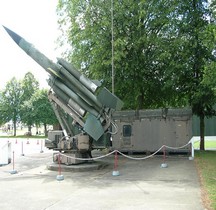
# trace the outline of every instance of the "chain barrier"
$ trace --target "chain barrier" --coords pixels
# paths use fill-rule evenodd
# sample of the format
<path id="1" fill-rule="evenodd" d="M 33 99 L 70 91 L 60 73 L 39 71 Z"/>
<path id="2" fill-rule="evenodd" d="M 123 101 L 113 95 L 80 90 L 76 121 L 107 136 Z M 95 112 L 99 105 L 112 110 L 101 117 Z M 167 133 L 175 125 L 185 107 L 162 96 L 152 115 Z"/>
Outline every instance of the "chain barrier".
<path id="1" fill-rule="evenodd" d="M 84 161 L 90 161 L 95 160 L 102 159 L 111 155 L 116 152 L 126 158 L 133 160 L 145 160 L 152 157 L 158 153 L 164 148 L 171 149 L 171 150 L 175 150 L 182 149 L 186 147 L 190 144 L 191 144 L 192 148 L 192 154 L 193 152 L 193 144 L 194 142 L 193 137 L 189 142 L 182 146 L 178 147 L 173 147 L 165 145 L 162 145 L 158 150 L 151 154 L 147 156 L 143 157 L 134 157 L 127 155 L 122 152 L 118 150 L 114 150 L 107 154 L 101 156 L 89 158 L 82 158 L 70 156 L 64 153 L 57 152 L 53 152 L 53 154 L 57 154 L 60 153 L 60 155 L 65 157 L 69 159 L 72 159 Z M 30 159 L 35 159 L 35 158 L 24 156 L 25 158 Z M 40 157 L 40 159 L 45 159 L 48 157 Z"/>
<path id="2" fill-rule="evenodd" d="M 107 157 L 116 152 L 125 157 L 126 158 L 134 160 L 144 160 L 152 157 L 162 150 L 164 147 L 169 149 L 176 150 L 181 149 L 188 146 L 190 143 L 191 145 L 191 139 L 188 143 L 182 146 L 178 147 L 171 147 L 166 145 L 162 145 L 159 149 L 150 155 L 149 156 L 141 157 L 132 157 L 123 153 L 118 150 L 114 150 L 111 152 L 105 155 L 103 155 L 98 157 L 88 158 L 81 158 L 69 156 L 65 154 L 61 153 L 61 156 L 63 156 L 70 159 L 70 158 L 73 159 L 86 161 L 91 160 L 96 160 L 101 159 Z"/>
<path id="3" fill-rule="evenodd" d="M 148 159 L 152 157 L 162 150 L 163 150 L 163 163 L 161 164 L 161 168 L 167 168 L 168 165 L 167 164 L 165 161 L 166 154 L 165 149 L 168 148 L 166 149 L 176 150 L 184 148 L 191 144 L 191 149 L 190 147 L 191 153 L 191 157 L 189 157 L 189 160 L 193 160 L 194 156 L 194 143 L 195 141 L 192 137 L 191 140 L 186 144 L 182 146 L 178 147 L 173 147 L 165 145 L 162 145 L 158 150 L 151 154 L 147 156 L 141 157 L 134 157 L 127 155 L 122 152 L 118 150 L 114 150 L 110 152 L 107 154 L 101 156 L 89 158 L 82 158 L 70 156 L 66 154 L 59 152 L 52 152 L 52 155 L 58 155 L 58 162 L 59 166 L 58 170 L 59 172 L 56 178 L 59 182 L 60 181 L 64 180 L 64 176 L 61 173 L 61 156 L 65 157 L 69 159 L 79 160 L 84 161 L 90 161 L 95 160 L 102 159 L 111 155 L 115 153 L 115 163 L 114 170 L 112 174 L 113 176 L 117 176 L 119 175 L 119 171 L 117 169 L 118 164 L 118 160 L 117 153 L 121 155 L 126 158 L 133 160 L 144 160 Z M 22 155 L 25 157 L 23 158 L 34 160 L 39 158 L 37 157 L 30 157 L 24 156 L 23 151 L 23 147 L 22 150 Z M 14 169 L 14 151 L 13 153 L 13 170 L 9 173 L 14 174 L 18 172 Z M 40 157 L 40 159 L 47 159 L 51 157 L 49 157 Z M 23 141 L 22 143 L 22 148 L 23 146 Z"/>
<path id="4" fill-rule="evenodd" d="M 144 160 L 152 157 L 160 151 L 163 147 L 162 145 L 157 151 L 152 154 L 148 156 L 139 158 L 137 157 L 133 157 L 126 155 L 123 153 L 119 151 L 117 151 L 118 153 L 125 157 L 129 159 L 136 160 Z"/>
<path id="5" fill-rule="evenodd" d="M 104 158 L 116 152 L 117 151 L 118 153 L 118 150 L 115 150 L 105 155 L 97 157 L 91 158 L 81 158 L 69 156 L 62 153 L 61 152 L 61 156 L 63 156 L 70 159 L 71 157 L 71 159 L 80 160 L 86 161 L 87 160 L 95 160 Z"/>
<path id="6" fill-rule="evenodd" d="M 164 145 L 164 147 L 167 147 L 165 148 L 176 150 L 181 149 L 189 145 L 190 143 L 191 145 L 191 139 L 188 143 L 182 146 L 178 147 L 172 147 Z"/>

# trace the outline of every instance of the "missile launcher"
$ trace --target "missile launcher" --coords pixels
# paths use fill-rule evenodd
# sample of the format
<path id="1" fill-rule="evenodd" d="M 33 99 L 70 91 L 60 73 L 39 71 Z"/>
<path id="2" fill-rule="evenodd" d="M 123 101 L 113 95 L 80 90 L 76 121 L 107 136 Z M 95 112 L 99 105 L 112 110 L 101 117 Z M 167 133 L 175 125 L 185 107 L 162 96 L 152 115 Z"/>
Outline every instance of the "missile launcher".
<path id="1" fill-rule="evenodd" d="M 61 58 L 57 58 L 57 64 L 48 58 L 31 44 L 19 35 L 4 26 L 3 27 L 19 47 L 23 50 L 34 60 L 49 73 L 48 85 L 52 88 L 48 94 L 48 97 L 52 105 L 53 109 L 62 128 L 63 134 L 59 140 L 55 141 L 52 140 L 53 136 L 50 140 L 50 148 L 67 151 L 71 156 L 78 157 L 88 157 L 92 148 L 98 148 L 95 145 L 108 134 L 111 126 L 114 122 L 112 120 L 112 115 L 115 110 L 119 110 L 122 108 L 123 104 L 121 100 L 104 87 L 101 87 L 99 82 L 96 83 L 88 78 L 80 72 L 71 64 Z M 74 159 L 75 161 L 65 162 L 67 164 L 75 164 L 79 162 Z M 74 127 L 78 127 L 79 132 L 74 132 Z M 50 136 L 54 135 L 51 132 Z M 66 112 L 67 117 L 64 116 Z"/>

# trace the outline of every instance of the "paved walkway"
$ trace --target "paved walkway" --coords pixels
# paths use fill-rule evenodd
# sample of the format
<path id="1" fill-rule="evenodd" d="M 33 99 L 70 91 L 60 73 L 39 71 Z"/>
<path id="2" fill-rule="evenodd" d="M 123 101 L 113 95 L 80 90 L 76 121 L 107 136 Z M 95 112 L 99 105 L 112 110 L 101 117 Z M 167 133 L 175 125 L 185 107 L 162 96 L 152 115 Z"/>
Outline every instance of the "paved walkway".
<path id="1" fill-rule="evenodd" d="M 46 165 L 52 161 L 52 154 L 48 152 L 40 153 L 39 152 L 32 154 L 28 154 L 24 156 L 16 156 L 16 161 L 15 168 L 19 173 L 12 175 L 8 172 L 12 169 L 12 163 L 6 166 L 0 167 L 0 194 L 1 200 L 0 205 L 0 209 L 5 210 L 62 210 L 70 209 L 79 210 L 87 209 L 88 210 L 108 210 L 112 209 L 119 210 L 129 210 L 133 209 L 140 210 L 202 210 L 204 209 L 201 203 L 201 196 L 200 187 L 194 161 L 189 161 L 188 157 L 176 156 L 168 157 L 166 161 L 168 168 L 161 168 L 160 166 L 163 160 L 161 156 L 156 156 L 147 160 L 138 161 L 130 160 L 120 156 L 118 163 L 118 170 L 121 176 L 112 176 L 114 156 L 112 155 L 103 159 L 109 165 L 105 168 L 100 170 L 85 172 L 63 172 L 64 180 L 60 182 L 55 179 L 59 172 L 46 170 Z"/>

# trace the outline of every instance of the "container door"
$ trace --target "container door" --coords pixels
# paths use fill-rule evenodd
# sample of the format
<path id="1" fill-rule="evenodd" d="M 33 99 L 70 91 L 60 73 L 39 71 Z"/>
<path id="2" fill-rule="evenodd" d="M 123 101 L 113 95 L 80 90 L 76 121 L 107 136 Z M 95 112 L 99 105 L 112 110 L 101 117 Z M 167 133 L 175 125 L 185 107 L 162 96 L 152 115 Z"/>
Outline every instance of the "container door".
<path id="1" fill-rule="evenodd" d="M 132 128 L 131 124 L 124 124 L 122 128 L 122 143 L 124 148 L 126 147 L 128 147 L 126 148 L 131 147 L 132 141 L 131 143 L 132 133 Z"/>
<path id="2" fill-rule="evenodd" d="M 175 120 L 176 128 L 176 139 L 175 146 L 177 147 L 182 146 L 187 143 L 190 139 L 188 124 L 189 123 L 185 120 Z"/>

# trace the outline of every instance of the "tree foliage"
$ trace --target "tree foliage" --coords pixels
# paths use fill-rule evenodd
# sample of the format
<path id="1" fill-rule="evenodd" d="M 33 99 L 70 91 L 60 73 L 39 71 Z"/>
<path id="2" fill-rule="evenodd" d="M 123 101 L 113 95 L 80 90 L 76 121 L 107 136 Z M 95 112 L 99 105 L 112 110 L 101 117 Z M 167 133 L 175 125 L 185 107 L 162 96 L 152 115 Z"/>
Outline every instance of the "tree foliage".
<path id="1" fill-rule="evenodd" d="M 37 81 L 32 73 L 28 72 L 24 77 L 24 79 L 19 81 L 14 77 L 8 82 L 4 90 L 0 91 L 0 124 L 3 124 L 12 121 L 14 129 L 14 136 L 16 136 L 16 126 L 17 122 L 21 122 L 25 124 L 29 127 L 29 131 L 31 131 L 31 127 L 35 124 L 38 125 L 43 124 L 45 127 L 45 132 L 47 133 L 46 125 L 55 124 L 57 120 L 54 114 L 54 112 L 49 102 L 47 95 L 47 90 L 44 89 L 40 90 L 38 81 Z"/>
<path id="2" fill-rule="evenodd" d="M 19 120 L 20 122 L 20 111 L 22 103 L 22 100 L 23 90 L 21 87 L 21 82 L 19 81 L 14 77 L 8 82 L 7 83 L 5 89 L 0 92 L 0 116 L 2 123 L 4 123 L 12 121 L 14 130 L 14 136 L 16 136 L 16 125 Z"/>
<path id="3" fill-rule="evenodd" d="M 171 6 L 163 1 L 114 1 L 114 54 L 115 76 L 115 93 L 125 101 L 125 108 L 131 108 L 136 109 L 163 106 L 166 106 L 167 101 L 173 97 L 175 90 L 172 86 L 164 85 L 168 79 L 165 73 L 168 64 L 167 59 L 173 55 L 165 50 L 169 44 L 169 37 L 167 33 L 170 15 L 175 5 Z M 66 31 L 66 37 L 71 46 L 71 53 L 68 59 L 89 76 L 98 79 L 103 79 L 107 87 L 111 87 L 111 21 L 110 12 L 111 6 L 109 1 L 71 1 L 59 1 L 59 12 L 62 16 L 58 22 L 63 26 L 68 25 L 68 31 Z"/>
<path id="4" fill-rule="evenodd" d="M 31 72 L 27 72 L 24 77 L 22 81 L 22 87 L 24 92 L 23 93 L 23 101 L 25 101 L 29 100 L 34 93 L 39 89 L 39 82 L 35 79 L 34 75 Z"/>
<path id="5" fill-rule="evenodd" d="M 211 11 L 207 1 L 201 0 L 193 0 L 187 4 L 188 6 L 186 11 L 189 11 L 184 13 L 185 25 L 183 28 L 183 37 L 187 37 L 184 48 L 185 48 L 187 57 L 184 62 L 188 65 L 187 71 L 189 72 L 189 82 L 185 81 L 188 101 L 192 108 L 194 114 L 200 117 L 200 135 L 201 139 L 200 145 L 200 149 L 204 151 L 204 140 L 205 132 L 204 134 L 205 127 L 204 120 L 205 116 L 208 117 L 215 115 L 215 111 L 213 107 L 216 102 L 216 96 L 212 90 L 211 86 L 208 85 L 206 74 L 209 70 L 216 70 L 211 68 L 215 65 L 215 57 L 213 53 L 215 48 L 215 25 Z"/>
<path id="6" fill-rule="evenodd" d="M 22 86 L 23 93 L 21 98 L 22 102 L 21 110 L 20 111 L 21 121 L 27 125 L 28 127 L 28 131 L 31 132 L 31 129 L 36 119 L 35 120 L 34 108 L 32 105 L 31 100 L 32 94 L 33 96 L 35 92 L 39 90 L 39 84 L 37 80 L 36 80 L 34 76 L 31 72 L 27 72 L 24 77 L 21 84 Z"/>
<path id="7" fill-rule="evenodd" d="M 37 91 L 33 94 L 33 95 L 30 100 L 30 104 L 31 103 L 34 115 L 34 122 L 38 125 L 43 124 L 44 126 L 45 134 L 47 134 L 47 125 L 52 125 L 57 123 L 58 122 L 53 110 L 47 96 L 48 90 L 44 89 L 42 89 Z"/>

